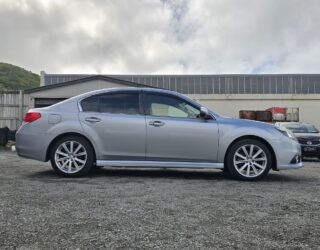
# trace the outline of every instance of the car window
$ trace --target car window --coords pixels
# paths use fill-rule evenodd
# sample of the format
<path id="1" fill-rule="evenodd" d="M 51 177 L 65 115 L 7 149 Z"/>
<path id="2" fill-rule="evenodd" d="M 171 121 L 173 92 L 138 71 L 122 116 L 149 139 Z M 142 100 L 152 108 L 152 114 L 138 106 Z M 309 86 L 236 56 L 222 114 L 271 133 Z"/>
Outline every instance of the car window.
<path id="1" fill-rule="evenodd" d="M 81 106 L 83 111 L 86 112 L 99 112 L 98 106 L 99 102 L 99 100 L 98 96 L 91 96 L 81 101 Z"/>
<path id="2" fill-rule="evenodd" d="M 114 94 L 108 94 L 93 96 L 86 99 L 81 102 L 82 107 L 83 111 L 88 112 L 98 112 L 107 113 L 130 114 L 139 114 L 139 93 L 116 93 Z"/>
<path id="3" fill-rule="evenodd" d="M 146 108 L 147 114 L 155 116 L 164 116 L 182 118 L 198 118 L 200 113 L 200 110 L 187 102 L 181 99 L 173 97 L 162 95 L 158 95 L 148 94 L 150 95 L 146 95 Z"/>

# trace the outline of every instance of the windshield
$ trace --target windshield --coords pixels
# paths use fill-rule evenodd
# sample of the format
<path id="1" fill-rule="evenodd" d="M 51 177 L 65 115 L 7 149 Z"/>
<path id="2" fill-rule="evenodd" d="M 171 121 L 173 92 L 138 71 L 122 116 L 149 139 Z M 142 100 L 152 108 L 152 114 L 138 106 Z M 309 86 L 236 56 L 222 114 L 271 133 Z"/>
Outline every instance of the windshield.
<path id="1" fill-rule="evenodd" d="M 288 129 L 294 133 L 319 133 L 318 129 L 316 129 L 313 125 L 307 124 L 287 124 L 283 126 L 287 129 Z"/>

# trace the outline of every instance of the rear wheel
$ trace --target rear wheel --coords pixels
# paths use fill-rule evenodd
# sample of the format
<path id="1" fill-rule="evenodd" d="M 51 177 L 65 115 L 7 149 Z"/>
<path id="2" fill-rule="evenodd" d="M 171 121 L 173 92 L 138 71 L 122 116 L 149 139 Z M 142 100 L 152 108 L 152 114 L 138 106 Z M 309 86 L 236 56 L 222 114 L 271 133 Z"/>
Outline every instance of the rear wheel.
<path id="1" fill-rule="evenodd" d="M 270 150 L 264 144 L 257 140 L 251 139 L 246 139 L 237 142 L 233 145 L 231 147 L 228 153 L 226 161 L 228 171 L 234 178 L 242 180 L 257 180 L 262 178 L 267 175 L 272 165 L 272 158 Z"/>
<path id="2" fill-rule="evenodd" d="M 67 177 L 76 177 L 85 176 L 89 172 L 92 167 L 94 160 L 94 152 L 91 145 L 86 139 L 76 136 L 68 136 L 60 139 L 55 143 L 52 149 L 50 158 L 51 164 L 53 168 L 59 175 Z"/>

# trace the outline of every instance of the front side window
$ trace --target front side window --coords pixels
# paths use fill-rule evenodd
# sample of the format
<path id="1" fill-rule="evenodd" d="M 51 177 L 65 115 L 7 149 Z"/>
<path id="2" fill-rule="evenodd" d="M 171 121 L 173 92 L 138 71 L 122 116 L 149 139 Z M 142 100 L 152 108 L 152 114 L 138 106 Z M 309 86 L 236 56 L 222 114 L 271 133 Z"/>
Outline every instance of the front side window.
<path id="1" fill-rule="evenodd" d="M 151 95 L 146 95 L 146 108 L 147 114 L 154 116 L 163 116 L 181 118 L 198 118 L 200 113 L 200 110 L 194 106 L 188 103 L 181 99 L 164 95 L 155 95 L 149 94 Z"/>
<path id="2" fill-rule="evenodd" d="M 82 109 L 85 112 L 99 112 L 106 113 L 129 114 L 139 114 L 139 93 L 116 93 L 114 94 L 107 94 L 92 96 L 83 100 L 81 103 Z"/>

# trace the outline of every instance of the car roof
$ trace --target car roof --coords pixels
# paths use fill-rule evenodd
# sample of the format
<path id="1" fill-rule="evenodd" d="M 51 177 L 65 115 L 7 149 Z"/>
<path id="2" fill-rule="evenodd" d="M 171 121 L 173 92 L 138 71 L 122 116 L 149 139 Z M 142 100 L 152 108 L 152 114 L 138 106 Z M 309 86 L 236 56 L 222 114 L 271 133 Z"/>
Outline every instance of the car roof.
<path id="1" fill-rule="evenodd" d="M 138 87 L 116 87 L 112 88 L 107 88 L 90 91 L 83 94 L 81 95 L 93 95 L 103 93 L 118 91 L 138 91 L 155 92 L 162 93 L 179 94 L 177 92 L 165 89 L 157 88 L 142 87 L 144 88 Z"/>
<path id="2" fill-rule="evenodd" d="M 107 88 L 95 90 L 81 94 L 71 98 L 69 99 L 82 99 L 93 95 L 97 95 L 105 93 L 121 91 L 142 91 L 152 93 L 166 93 L 168 94 L 177 96 L 182 98 L 191 100 L 194 102 L 192 99 L 184 95 L 177 92 L 165 89 L 148 87 L 118 87 L 114 88 Z"/>

